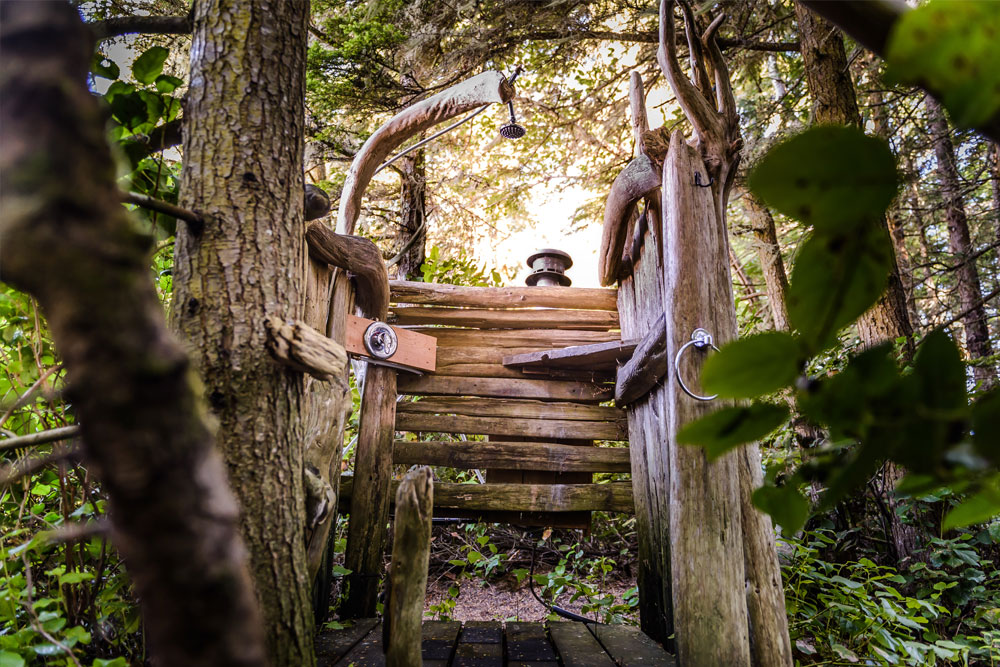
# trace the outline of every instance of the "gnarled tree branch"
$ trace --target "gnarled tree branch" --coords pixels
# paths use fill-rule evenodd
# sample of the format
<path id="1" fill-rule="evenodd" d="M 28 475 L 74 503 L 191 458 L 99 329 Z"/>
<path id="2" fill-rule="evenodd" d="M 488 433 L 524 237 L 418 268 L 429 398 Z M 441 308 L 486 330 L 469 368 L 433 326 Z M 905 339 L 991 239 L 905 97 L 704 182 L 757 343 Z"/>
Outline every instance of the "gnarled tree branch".
<path id="1" fill-rule="evenodd" d="M 113 18 L 86 24 L 94 38 L 98 41 L 128 34 L 190 34 L 192 30 L 191 15 L 186 16 L 133 16 Z"/>

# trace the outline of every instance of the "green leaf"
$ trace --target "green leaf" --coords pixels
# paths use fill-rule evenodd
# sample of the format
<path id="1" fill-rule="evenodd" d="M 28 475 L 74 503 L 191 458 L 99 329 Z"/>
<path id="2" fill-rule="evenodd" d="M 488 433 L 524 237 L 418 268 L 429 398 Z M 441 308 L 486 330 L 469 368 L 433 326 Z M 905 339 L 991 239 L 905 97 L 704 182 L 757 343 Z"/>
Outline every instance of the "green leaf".
<path id="1" fill-rule="evenodd" d="M 990 460 L 996 465 L 1000 466 L 1000 388 L 997 388 L 980 397 L 972 406 L 972 438 L 974 446 L 980 454 Z"/>
<path id="2" fill-rule="evenodd" d="M 919 378 L 920 390 L 920 398 L 927 407 L 936 410 L 953 410 L 963 408 L 967 405 L 966 390 L 966 375 L 960 352 L 952 339 L 941 329 L 933 331 L 924 338 L 917 352 L 914 362 L 914 376 Z"/>
<path id="3" fill-rule="evenodd" d="M 817 352 L 833 343 L 838 330 L 852 322 L 877 301 L 885 289 L 892 264 L 892 248 L 887 234 L 875 218 L 861 228 L 846 234 L 816 234 L 806 242 L 797 255 L 787 296 L 788 315 L 793 328 L 799 332 L 808 352 Z"/>
<path id="4" fill-rule="evenodd" d="M 719 353 L 708 357 L 701 374 L 702 385 L 707 392 L 730 398 L 752 398 L 776 391 L 793 383 L 800 372 L 802 357 L 799 341 L 789 334 L 782 332 L 769 332 L 734 341 L 724 346 Z"/>
<path id="5" fill-rule="evenodd" d="M 772 148 L 751 172 L 748 182 L 751 190 L 780 212 L 814 226 L 819 230 L 834 232 L 847 232 L 882 214 L 895 196 L 898 184 L 893 154 L 883 140 L 867 136 L 857 128 L 825 125 L 815 127 Z"/>
<path id="6" fill-rule="evenodd" d="M 166 48 L 159 46 L 154 46 L 142 53 L 133 64 L 132 69 L 133 75 L 138 82 L 145 84 L 152 84 L 155 80 L 162 72 L 163 66 L 169 52 Z"/>
<path id="7" fill-rule="evenodd" d="M 0 667 L 24 667 L 26 663 L 24 659 L 19 654 L 8 651 L 0 651 Z"/>
<path id="8" fill-rule="evenodd" d="M 92 61 L 91 70 L 96 76 L 112 80 L 117 80 L 120 75 L 120 69 L 116 63 L 103 54 L 99 53 L 95 53 Z"/>
<path id="9" fill-rule="evenodd" d="M 485 557 L 479 552 L 473 550 L 468 553 L 466 557 L 467 561 L 471 564 L 475 564 Z"/>
<path id="10" fill-rule="evenodd" d="M 942 525 L 942 530 L 947 530 L 985 522 L 1000 513 L 1000 478 L 993 478 L 984 486 L 980 492 L 968 498 L 949 512 L 944 518 Z"/>
<path id="11" fill-rule="evenodd" d="M 702 445 L 708 458 L 711 462 L 738 445 L 760 439 L 778 427 L 787 419 L 789 411 L 786 406 L 766 403 L 757 403 L 744 407 L 729 407 L 716 411 L 684 426 L 677 434 L 678 442 L 690 445 Z"/>
<path id="12" fill-rule="evenodd" d="M 904 13 L 896 23 L 889 38 L 887 48 L 888 76 L 898 82 L 924 86 L 937 92 L 956 125 L 970 127 L 985 124 L 1000 111 L 1000 33 L 1000 13 L 995 2 L 945 2 L 938 0 Z"/>
<path id="13" fill-rule="evenodd" d="M 123 656 L 109 660 L 97 658 L 93 662 L 91 667 L 129 667 L 127 662 Z"/>
<path id="14" fill-rule="evenodd" d="M 775 522 L 781 526 L 782 532 L 785 536 L 790 536 L 801 529 L 809 515 L 809 504 L 805 497 L 796 489 L 790 486 L 777 487 L 771 486 L 765 486 L 756 490 L 753 495 L 753 502 L 759 509 L 772 516 Z"/>
<path id="15" fill-rule="evenodd" d="M 161 75 L 155 78 L 155 84 L 157 91 L 164 94 L 168 94 L 172 92 L 183 84 L 183 80 L 177 77 L 166 75 Z"/>

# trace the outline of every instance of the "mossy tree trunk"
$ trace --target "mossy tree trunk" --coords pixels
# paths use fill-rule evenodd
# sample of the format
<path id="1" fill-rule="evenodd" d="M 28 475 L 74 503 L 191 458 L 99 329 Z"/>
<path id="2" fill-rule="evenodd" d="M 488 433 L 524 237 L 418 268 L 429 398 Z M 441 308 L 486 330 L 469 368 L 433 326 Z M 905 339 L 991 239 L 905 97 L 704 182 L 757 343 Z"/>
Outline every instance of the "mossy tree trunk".
<path id="1" fill-rule="evenodd" d="M 94 45 L 75 8 L 64 2 L 9 2 L 0 4 L 0 49 L 4 53 L 0 75 L 0 190 L 0 278 L 37 297 L 68 373 L 67 397 L 80 424 L 84 442 L 84 461 L 108 495 L 113 542 L 125 561 L 141 605 L 150 658 L 161 665 L 264 667 L 264 644 L 243 548 L 239 541 L 237 510 L 188 359 L 167 325 L 149 274 L 150 239 L 140 233 L 121 203 L 112 156 L 106 141 L 106 114 L 85 83 Z"/>
<path id="2" fill-rule="evenodd" d="M 219 422 L 218 437 L 242 511 L 242 531 L 251 555 L 251 570 L 267 633 L 268 654 L 273 665 L 312 665 L 314 661 L 305 532 L 304 430 L 299 418 L 304 384 L 301 375 L 274 363 L 265 351 L 265 316 L 302 319 L 306 252 L 303 215 L 304 81 L 308 2 L 207 0 L 194 4 L 189 90 L 186 101 L 181 204 L 202 214 L 206 221 L 202 231 L 182 227 L 177 235 L 173 323 L 190 345 L 212 409 Z"/>

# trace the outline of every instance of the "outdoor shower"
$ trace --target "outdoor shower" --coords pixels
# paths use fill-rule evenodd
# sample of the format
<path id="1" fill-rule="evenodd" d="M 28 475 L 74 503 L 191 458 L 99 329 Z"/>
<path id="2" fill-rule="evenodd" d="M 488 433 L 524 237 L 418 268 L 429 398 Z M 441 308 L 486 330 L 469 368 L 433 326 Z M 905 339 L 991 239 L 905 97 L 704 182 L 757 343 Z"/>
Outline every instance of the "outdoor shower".
<path id="1" fill-rule="evenodd" d="M 374 171 L 373 175 L 378 173 L 402 157 L 471 120 L 486 110 L 491 105 L 487 104 L 474 111 L 465 117 L 447 127 L 401 151 L 383 163 Z M 527 130 L 516 122 L 516 119 L 512 100 L 507 102 L 510 117 L 509 122 L 500 127 L 499 134 L 503 137 L 509 139 L 518 139 L 526 135 Z M 512 87 L 517 77 L 523 70 L 522 66 L 518 65 L 507 81 Z"/>

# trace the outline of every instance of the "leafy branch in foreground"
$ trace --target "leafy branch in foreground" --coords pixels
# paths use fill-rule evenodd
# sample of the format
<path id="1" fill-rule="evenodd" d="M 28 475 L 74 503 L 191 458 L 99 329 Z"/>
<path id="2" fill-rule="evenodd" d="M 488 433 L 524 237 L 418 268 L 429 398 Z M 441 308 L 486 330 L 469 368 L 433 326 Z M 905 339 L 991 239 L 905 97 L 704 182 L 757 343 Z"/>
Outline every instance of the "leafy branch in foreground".
<path id="1" fill-rule="evenodd" d="M 903 493 L 925 493 L 944 486 L 971 495 L 944 519 L 944 529 L 982 522 L 1000 511 L 1000 389 L 969 403 L 965 368 L 958 348 L 943 330 L 934 330 L 922 341 L 910 370 L 899 370 L 890 343 L 872 348 L 853 357 L 842 372 L 819 380 L 803 375 L 809 361 L 835 344 L 838 333 L 875 303 L 884 289 L 891 266 L 890 240 L 877 222 L 898 190 L 893 157 L 886 144 L 853 128 L 820 125 L 777 146 L 768 153 L 749 177 L 750 188 L 777 210 L 811 225 L 812 232 L 799 251 L 789 290 L 789 319 L 795 333 L 769 332 L 733 342 L 707 360 L 701 377 L 705 390 L 725 398 L 754 399 L 794 387 L 797 411 L 829 434 L 825 444 L 806 453 L 804 463 L 788 473 L 781 485 L 771 483 L 755 492 L 754 503 L 773 516 L 788 534 L 802 528 L 811 506 L 797 488 L 805 482 L 817 482 L 826 488 L 816 509 L 827 510 L 854 489 L 864 484 L 886 460 L 896 461 L 910 472 L 896 491 Z M 677 436 L 682 443 L 702 445 L 712 459 L 739 445 L 762 438 L 786 421 L 788 409 L 758 400 L 750 405 L 725 408 L 686 426 Z"/>

